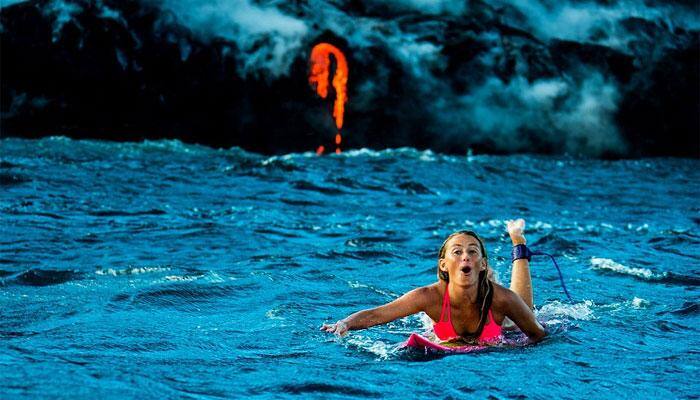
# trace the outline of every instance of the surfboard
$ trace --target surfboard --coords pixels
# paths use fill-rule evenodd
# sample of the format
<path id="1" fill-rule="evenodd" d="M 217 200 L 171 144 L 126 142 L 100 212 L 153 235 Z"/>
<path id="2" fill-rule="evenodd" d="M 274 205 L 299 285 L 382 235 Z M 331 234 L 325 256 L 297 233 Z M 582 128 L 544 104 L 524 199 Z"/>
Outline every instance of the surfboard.
<path id="1" fill-rule="evenodd" d="M 403 346 L 405 348 L 409 348 L 428 353 L 429 352 L 456 353 L 470 353 L 484 350 L 488 348 L 488 346 L 471 345 L 451 345 L 448 343 L 436 343 L 423 336 L 413 332 Z"/>

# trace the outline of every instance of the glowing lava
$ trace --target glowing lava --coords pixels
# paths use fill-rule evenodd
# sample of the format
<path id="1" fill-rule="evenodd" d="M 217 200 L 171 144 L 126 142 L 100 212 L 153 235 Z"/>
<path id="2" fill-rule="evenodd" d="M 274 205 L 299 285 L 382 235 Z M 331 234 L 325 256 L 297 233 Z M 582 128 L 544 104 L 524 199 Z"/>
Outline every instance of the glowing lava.
<path id="1" fill-rule="evenodd" d="M 340 132 L 343 125 L 344 107 L 347 100 L 347 95 L 348 67 L 345 56 L 339 49 L 332 45 L 327 43 L 319 43 L 312 49 L 310 57 L 310 67 L 309 84 L 314 88 L 318 95 L 325 99 L 328 94 L 328 89 L 330 70 L 330 55 L 332 54 L 336 61 L 336 67 L 332 82 L 336 95 L 333 110 L 333 114 L 338 132 L 335 140 L 336 146 L 336 153 L 340 153 L 340 145 L 342 138 Z M 322 154 L 324 149 L 322 145 L 317 150 L 317 154 Z"/>

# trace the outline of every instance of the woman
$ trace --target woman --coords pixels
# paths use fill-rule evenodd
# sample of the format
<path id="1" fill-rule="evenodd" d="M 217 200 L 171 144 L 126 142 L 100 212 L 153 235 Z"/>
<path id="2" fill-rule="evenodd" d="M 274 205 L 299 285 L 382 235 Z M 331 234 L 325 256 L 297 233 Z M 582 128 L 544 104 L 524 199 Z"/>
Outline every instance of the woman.
<path id="1" fill-rule="evenodd" d="M 454 233 L 447 238 L 439 251 L 438 268 L 438 281 L 433 284 L 415 289 L 387 304 L 375 308 L 357 312 L 333 324 L 323 324 L 322 330 L 343 336 L 350 330 L 364 329 L 423 311 L 432 319 L 436 336 L 443 341 L 463 340 L 467 342 L 492 343 L 501 340 L 501 327 L 507 318 L 511 321 L 534 342 L 545 337 L 545 330 L 537 321 L 533 312 L 533 295 L 528 261 L 523 252 L 526 241 L 523 234 L 524 220 L 520 219 L 516 221 L 508 221 L 507 228 L 514 246 L 514 259 L 510 290 L 492 281 L 486 250 L 481 239 L 472 231 L 461 231 Z"/>

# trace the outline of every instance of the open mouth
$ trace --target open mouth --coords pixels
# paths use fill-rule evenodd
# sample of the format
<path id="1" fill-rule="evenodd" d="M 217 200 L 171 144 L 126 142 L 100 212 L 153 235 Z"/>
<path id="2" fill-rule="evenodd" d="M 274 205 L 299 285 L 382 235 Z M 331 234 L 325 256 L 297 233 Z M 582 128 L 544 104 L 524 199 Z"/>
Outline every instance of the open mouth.
<path id="1" fill-rule="evenodd" d="M 470 273 L 472 268 L 468 266 L 466 266 L 461 268 L 461 271 L 466 274 Z"/>

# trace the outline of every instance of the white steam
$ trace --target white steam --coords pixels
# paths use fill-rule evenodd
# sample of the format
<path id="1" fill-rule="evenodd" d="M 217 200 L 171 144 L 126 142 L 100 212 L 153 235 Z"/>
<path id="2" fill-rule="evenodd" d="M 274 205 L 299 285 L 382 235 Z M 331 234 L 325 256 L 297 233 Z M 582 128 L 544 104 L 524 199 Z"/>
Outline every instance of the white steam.
<path id="1" fill-rule="evenodd" d="M 438 120 L 440 131 L 449 133 L 448 138 L 469 143 L 478 143 L 488 139 L 501 145 L 504 150 L 527 151 L 529 140 L 519 140 L 524 133 L 536 132 L 541 141 L 555 144 L 558 148 L 567 152 L 597 155 L 609 150 L 624 151 L 624 145 L 615 127 L 613 119 L 619 97 L 617 86 L 598 73 L 593 71 L 586 74 L 580 81 L 559 79 L 541 79 L 530 82 L 520 75 L 507 83 L 493 76 L 466 95 L 444 95 L 437 97 L 433 105 L 432 115 L 441 116 Z"/>
<path id="2" fill-rule="evenodd" d="M 687 28 L 696 29 L 700 26 L 700 18 L 687 10 L 681 10 L 677 7 L 661 5 L 651 6 L 647 2 L 630 0 L 613 2 L 607 5 L 592 1 L 561 2 L 546 0 L 508 0 L 495 3 L 502 6 L 513 7 L 526 17 L 527 25 L 523 28 L 533 33 L 541 39 L 561 39 L 582 42 L 590 42 L 608 46 L 620 51 L 626 51 L 630 40 L 636 39 L 620 26 L 620 21 L 629 18 L 639 18 L 652 21 L 662 21 L 669 26 L 683 26 Z M 506 21 L 512 23 L 517 25 L 517 21 Z"/>
<path id="3" fill-rule="evenodd" d="M 205 40 L 221 38 L 235 42 L 240 48 L 244 56 L 240 70 L 245 74 L 256 74 L 262 71 L 278 76 L 287 74 L 291 64 L 301 50 L 302 40 L 309 31 L 304 21 L 284 14 L 274 6 L 263 6 L 252 3 L 248 0 L 219 0 L 215 1 L 163 0 L 162 5 L 163 9 L 171 12 L 181 24 Z"/>
<path id="4" fill-rule="evenodd" d="M 389 10 L 401 12 L 411 11 L 429 15 L 460 14 L 464 12 L 466 8 L 466 1 L 444 0 L 405 0 L 401 1 L 391 0 L 371 0 L 364 2 L 371 7 L 382 6 Z"/>

